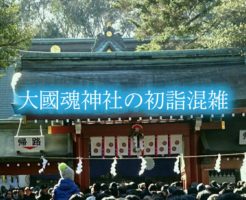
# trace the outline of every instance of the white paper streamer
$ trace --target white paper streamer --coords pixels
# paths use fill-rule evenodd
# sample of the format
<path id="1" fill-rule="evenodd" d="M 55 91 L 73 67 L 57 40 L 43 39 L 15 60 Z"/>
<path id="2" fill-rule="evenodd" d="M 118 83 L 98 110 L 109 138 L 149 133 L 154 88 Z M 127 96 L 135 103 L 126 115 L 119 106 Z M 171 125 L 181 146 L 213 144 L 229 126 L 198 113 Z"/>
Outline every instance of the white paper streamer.
<path id="1" fill-rule="evenodd" d="M 219 173 L 221 170 L 221 154 L 218 154 L 218 157 L 216 161 L 214 169 Z"/>
<path id="2" fill-rule="evenodd" d="M 45 169 L 48 162 L 48 160 L 43 157 L 45 156 L 41 156 L 41 158 L 43 162 L 42 163 L 42 168 L 39 170 L 39 174 L 43 173 Z"/>
<path id="3" fill-rule="evenodd" d="M 82 170 L 83 172 L 83 167 L 82 158 L 79 158 L 79 162 L 78 162 L 76 170 L 76 174 L 81 174 Z"/>
<path id="4" fill-rule="evenodd" d="M 147 162 L 141 155 L 140 157 L 142 162 L 141 163 L 141 168 L 139 172 L 139 176 L 142 175 L 147 167 Z"/>
<path id="5" fill-rule="evenodd" d="M 244 157 L 242 165 L 240 169 L 241 179 L 243 181 L 245 181 L 246 179 L 246 153 L 244 153 Z"/>
<path id="6" fill-rule="evenodd" d="M 173 171 L 178 174 L 180 174 L 179 163 L 180 156 L 178 156 L 177 155 L 176 160 L 174 164 L 174 168 Z"/>
<path id="7" fill-rule="evenodd" d="M 116 157 L 115 157 L 111 165 L 110 173 L 112 176 L 116 176 L 117 175 L 116 171 L 117 159 Z"/>
<path id="8" fill-rule="evenodd" d="M 180 168 L 181 176 L 181 180 L 186 181 L 187 178 L 185 168 L 185 163 L 184 156 L 185 155 L 181 154 L 180 159 Z"/>

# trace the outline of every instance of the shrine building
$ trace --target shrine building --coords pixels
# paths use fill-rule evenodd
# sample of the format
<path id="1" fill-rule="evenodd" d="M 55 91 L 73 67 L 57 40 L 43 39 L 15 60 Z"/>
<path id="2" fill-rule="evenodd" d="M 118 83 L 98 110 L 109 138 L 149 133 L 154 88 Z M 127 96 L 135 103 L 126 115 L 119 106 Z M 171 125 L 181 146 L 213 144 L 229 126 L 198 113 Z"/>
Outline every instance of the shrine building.
<path id="1" fill-rule="evenodd" d="M 82 189 L 88 188 L 91 183 L 105 176 L 113 180 L 119 178 L 130 179 L 134 177 L 165 181 L 169 182 L 180 179 L 181 175 L 174 172 L 174 164 L 178 155 L 184 155 L 187 186 L 194 182 L 200 182 L 209 183 L 212 179 L 219 182 L 230 181 L 236 181 L 240 179 L 240 168 L 242 164 L 243 154 L 246 150 L 246 120 L 245 116 L 246 108 L 246 63 L 245 50 L 239 49 L 169 50 L 149 52 L 137 52 L 135 47 L 149 41 L 140 41 L 123 38 L 109 26 L 103 34 L 99 34 L 96 39 L 34 39 L 29 50 L 22 52 L 21 62 L 16 69 L 12 79 L 12 107 L 16 118 L 12 120 L 2 120 L 0 127 L 4 132 L 1 140 L 2 158 L 0 162 L 1 175 L 32 175 L 38 177 L 42 162 L 39 158 L 43 156 L 48 161 L 42 176 L 58 175 L 57 163 L 66 162 L 76 170 L 77 164 L 81 158 L 83 168 L 82 172 L 76 175 L 76 181 Z M 110 173 L 110 168 L 115 156 L 117 160 L 117 174 L 114 178 Z M 221 172 L 215 172 L 214 167 L 217 155 L 221 153 Z M 147 159 L 147 167 L 142 176 L 138 175 L 141 165 L 141 157 Z"/>

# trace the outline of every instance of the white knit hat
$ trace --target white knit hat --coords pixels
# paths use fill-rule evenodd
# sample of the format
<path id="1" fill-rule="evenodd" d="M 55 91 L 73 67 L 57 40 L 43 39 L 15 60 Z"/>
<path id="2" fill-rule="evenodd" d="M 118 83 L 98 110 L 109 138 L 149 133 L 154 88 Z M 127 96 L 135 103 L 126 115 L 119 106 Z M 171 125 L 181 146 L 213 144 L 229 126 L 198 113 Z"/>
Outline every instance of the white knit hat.
<path id="1" fill-rule="evenodd" d="M 59 172 L 61 177 L 65 179 L 69 179 L 74 180 L 74 170 L 67 165 L 67 164 L 62 162 L 62 164 L 61 162 L 58 166 Z"/>

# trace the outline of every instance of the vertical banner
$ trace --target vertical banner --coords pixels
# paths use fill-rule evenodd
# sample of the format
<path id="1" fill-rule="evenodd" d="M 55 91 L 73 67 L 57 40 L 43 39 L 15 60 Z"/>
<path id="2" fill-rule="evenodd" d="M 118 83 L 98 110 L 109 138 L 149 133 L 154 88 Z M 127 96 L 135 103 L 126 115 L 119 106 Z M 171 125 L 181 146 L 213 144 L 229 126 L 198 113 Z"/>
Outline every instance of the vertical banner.
<path id="1" fill-rule="evenodd" d="M 102 137 L 92 137 L 90 138 L 91 142 L 91 156 L 102 156 Z"/>
<path id="2" fill-rule="evenodd" d="M 134 152 L 135 144 L 133 138 L 130 137 L 130 149 L 129 156 L 135 156 L 139 154 L 135 151 Z"/>
<path id="3" fill-rule="evenodd" d="M 168 153 L 168 135 L 158 135 L 157 138 L 157 154 L 160 155 L 167 155 Z"/>
<path id="4" fill-rule="evenodd" d="M 183 153 L 183 144 L 182 135 L 170 135 L 170 153 L 173 154 L 179 154 Z"/>
<path id="5" fill-rule="evenodd" d="M 115 137 L 113 136 L 109 137 L 105 137 L 104 140 L 104 155 L 107 156 L 115 156 Z"/>
<path id="6" fill-rule="evenodd" d="M 151 136 L 145 136 L 144 139 L 144 155 L 155 155 L 155 136 L 153 135 Z"/>
<path id="7" fill-rule="evenodd" d="M 118 136 L 118 141 L 117 139 L 118 147 L 118 156 L 128 156 L 128 137 L 126 136 Z"/>

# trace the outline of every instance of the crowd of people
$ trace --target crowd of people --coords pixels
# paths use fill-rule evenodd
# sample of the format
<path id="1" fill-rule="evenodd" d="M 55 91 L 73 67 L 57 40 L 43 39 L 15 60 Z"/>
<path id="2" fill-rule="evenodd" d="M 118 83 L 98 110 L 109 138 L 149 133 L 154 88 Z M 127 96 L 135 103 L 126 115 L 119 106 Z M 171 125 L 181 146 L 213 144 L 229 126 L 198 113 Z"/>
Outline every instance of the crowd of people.
<path id="1" fill-rule="evenodd" d="M 53 187 L 47 187 L 47 185 L 41 185 L 39 190 L 30 187 L 22 188 L 15 188 L 7 190 L 3 187 L 1 187 L 0 195 L 0 199 L 9 200 L 117 200 L 142 200 L 203 200 L 246 200 L 246 183 L 242 181 L 238 182 L 237 184 L 224 182 L 225 183 L 220 184 L 215 181 L 211 181 L 209 185 L 193 183 L 186 191 L 183 190 L 181 182 L 175 182 L 171 184 L 165 184 L 161 182 L 153 183 L 155 182 L 147 181 L 138 184 L 134 182 L 122 183 L 111 182 L 110 184 L 102 183 L 95 183 L 86 191 L 81 192 L 79 188 L 74 181 L 74 170 L 64 163 L 60 163 L 58 167 L 61 177 L 57 184 Z"/>

